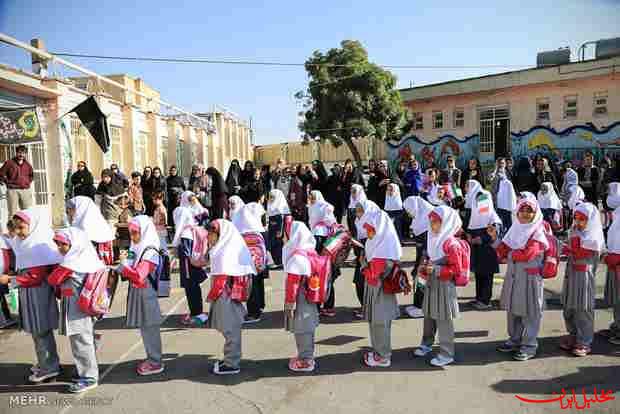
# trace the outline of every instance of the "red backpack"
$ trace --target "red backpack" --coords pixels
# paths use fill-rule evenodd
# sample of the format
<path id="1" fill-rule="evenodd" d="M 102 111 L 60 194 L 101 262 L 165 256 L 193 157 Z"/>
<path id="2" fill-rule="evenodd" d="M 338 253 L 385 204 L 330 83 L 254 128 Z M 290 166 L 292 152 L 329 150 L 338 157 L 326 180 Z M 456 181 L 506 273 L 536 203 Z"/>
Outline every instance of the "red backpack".
<path id="1" fill-rule="evenodd" d="M 412 287 L 406 272 L 402 269 L 398 263 L 395 263 L 393 267 L 392 271 L 389 276 L 384 279 L 383 284 L 383 291 L 387 294 L 396 294 L 403 293 L 406 295 L 410 293 L 412 289 Z"/>
<path id="2" fill-rule="evenodd" d="M 111 301 L 111 296 L 108 287 L 109 270 L 106 268 L 97 272 L 89 274 L 86 277 L 78 299 L 78 305 L 81 311 L 90 316 L 100 316 L 109 312 Z"/>
<path id="3" fill-rule="evenodd" d="M 328 298 L 330 294 L 331 263 L 331 258 L 328 256 L 322 256 L 315 252 L 310 252 L 302 250 L 297 250 L 292 253 L 295 254 L 299 254 L 305 257 L 310 261 L 311 269 L 311 275 L 307 278 L 306 295 L 306 299 L 311 303 L 324 303 Z"/>
<path id="4" fill-rule="evenodd" d="M 549 248 L 545 251 L 543 268 L 542 275 L 544 279 L 548 279 L 553 278 L 557 276 L 559 262 L 560 248 L 560 242 L 553 234 L 552 228 L 548 223 L 544 222 L 544 232 L 548 242 Z"/>
<path id="5" fill-rule="evenodd" d="M 233 276 L 232 279 L 231 293 L 230 294 L 231 299 L 240 302 L 247 302 L 250 296 L 252 287 L 252 276 Z"/>
<path id="6" fill-rule="evenodd" d="M 451 253 L 456 259 L 457 263 L 457 272 L 454 278 L 455 285 L 459 287 L 464 287 L 468 285 L 470 277 L 469 275 L 470 269 L 470 256 L 471 252 L 469 244 L 465 240 L 458 238 L 453 238 L 447 243 L 450 243 Z"/>
<path id="7" fill-rule="evenodd" d="M 208 260 L 208 231 L 204 228 L 200 226 L 194 225 L 195 226 L 190 226 L 191 228 L 193 238 L 193 242 L 191 255 L 189 259 L 192 266 L 199 268 L 203 268 L 207 266 Z"/>

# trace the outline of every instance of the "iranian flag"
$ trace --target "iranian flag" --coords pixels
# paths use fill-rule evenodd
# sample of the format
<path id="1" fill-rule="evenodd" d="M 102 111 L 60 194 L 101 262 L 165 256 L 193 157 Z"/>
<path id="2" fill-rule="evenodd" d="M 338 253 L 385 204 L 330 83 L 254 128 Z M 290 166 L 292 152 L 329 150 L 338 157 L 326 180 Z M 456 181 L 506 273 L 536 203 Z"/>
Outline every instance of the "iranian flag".
<path id="1" fill-rule="evenodd" d="M 492 202 L 489 196 L 489 195 L 482 193 L 477 198 L 477 205 L 478 213 L 481 214 L 488 214 L 490 213 L 491 205 Z"/>

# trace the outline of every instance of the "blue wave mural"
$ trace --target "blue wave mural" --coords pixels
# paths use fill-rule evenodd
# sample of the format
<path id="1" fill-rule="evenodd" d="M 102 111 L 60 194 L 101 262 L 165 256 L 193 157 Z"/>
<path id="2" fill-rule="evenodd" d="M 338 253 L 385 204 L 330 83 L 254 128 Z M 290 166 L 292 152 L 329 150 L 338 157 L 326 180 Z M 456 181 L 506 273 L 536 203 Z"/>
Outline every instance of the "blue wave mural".
<path id="1" fill-rule="evenodd" d="M 586 150 L 592 151 L 597 158 L 608 152 L 620 152 L 620 120 L 606 127 L 599 129 L 592 124 L 576 125 L 559 131 L 547 126 L 535 126 L 525 131 L 511 132 L 510 137 L 511 152 L 514 159 L 524 156 L 533 156 L 537 154 L 544 154 L 555 160 L 569 160 L 580 161 L 583 154 Z M 425 167 L 433 161 L 444 167 L 447 155 L 453 155 L 459 167 L 463 168 L 471 157 L 480 158 L 479 146 L 480 138 L 478 134 L 459 138 L 450 134 L 441 136 L 429 142 L 425 142 L 414 134 L 403 137 L 399 142 L 388 142 L 388 156 L 394 163 L 401 159 L 407 159 L 411 154 L 415 154 Z M 493 156 L 480 160 L 484 164 L 492 164 L 494 160 Z"/>

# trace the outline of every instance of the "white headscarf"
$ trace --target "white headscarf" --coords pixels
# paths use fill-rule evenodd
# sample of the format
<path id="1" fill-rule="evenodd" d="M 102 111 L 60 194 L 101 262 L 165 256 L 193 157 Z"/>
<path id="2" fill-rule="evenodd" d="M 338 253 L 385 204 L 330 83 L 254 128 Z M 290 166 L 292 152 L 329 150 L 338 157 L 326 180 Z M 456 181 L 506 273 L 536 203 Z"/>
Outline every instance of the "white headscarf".
<path id="1" fill-rule="evenodd" d="M 607 248 L 608 252 L 615 254 L 620 254 L 620 206 L 613 211 L 613 220 L 611 225 L 608 231 Z"/>
<path id="2" fill-rule="evenodd" d="M 614 210 L 620 207 L 620 182 L 611 182 L 609 185 L 607 200 L 607 204 L 609 208 Z"/>
<path id="3" fill-rule="evenodd" d="M 482 229 L 494 224 L 502 224 L 501 220 L 497 214 L 494 207 L 491 195 L 488 191 L 482 189 L 478 192 L 478 196 L 473 201 L 471 209 L 471 215 L 468 229 L 473 230 Z"/>
<path id="4" fill-rule="evenodd" d="M 219 237 L 214 246 L 210 248 L 209 253 L 211 271 L 210 275 L 244 276 L 256 274 L 255 266 L 250 252 L 243 238 L 232 222 L 222 219 L 218 219 L 214 221 L 219 227 Z"/>
<path id="5" fill-rule="evenodd" d="M 537 200 L 541 209 L 549 209 L 558 210 L 558 211 L 562 209 L 562 205 L 561 201 L 558 196 L 555 192 L 554 188 L 551 182 L 545 182 L 541 184 L 541 189 L 538 194 Z M 542 191 L 544 187 L 546 190 L 546 194 Z"/>
<path id="6" fill-rule="evenodd" d="M 517 201 L 517 197 L 512 182 L 508 180 L 505 174 L 499 174 L 499 186 L 497 196 L 497 208 L 505 210 L 512 212 L 516 209 Z"/>
<path id="7" fill-rule="evenodd" d="M 418 236 L 429 230 L 429 220 L 428 216 L 434 207 L 420 196 L 409 196 L 404 202 L 404 207 L 411 216 L 412 220 L 411 228 L 415 236 Z"/>
<path id="8" fill-rule="evenodd" d="M 291 237 L 287 243 L 283 246 L 283 256 L 284 272 L 292 274 L 309 276 L 311 273 L 311 265 L 308 259 L 301 255 L 292 253 L 296 250 L 315 251 L 316 242 L 315 238 L 307 227 L 303 222 L 293 221 L 291 228 Z"/>
<path id="9" fill-rule="evenodd" d="M 440 184 L 433 183 L 430 189 L 430 191 L 428 195 L 428 202 L 434 206 L 448 205 L 447 204 L 446 200 L 442 199 L 439 198 L 439 190 L 444 186 L 438 185 Z"/>
<path id="10" fill-rule="evenodd" d="M 438 233 L 436 234 L 429 228 L 427 242 L 427 253 L 431 261 L 437 261 L 445 256 L 445 252 L 443 247 L 445 242 L 456 234 L 462 227 L 462 222 L 458 212 L 455 210 L 447 206 L 439 206 L 434 208 L 430 214 L 437 214 L 441 219 L 441 227 Z"/>
<path id="11" fill-rule="evenodd" d="M 478 181 L 474 180 L 468 180 L 466 185 L 467 190 L 465 198 L 465 208 L 471 209 L 476 196 L 481 189 L 482 189 L 481 185 Z"/>
<path id="12" fill-rule="evenodd" d="M 384 211 L 378 210 L 369 212 L 364 214 L 360 221 L 362 227 L 367 224 L 373 227 L 375 231 L 375 237 L 366 239 L 365 250 L 365 254 L 368 261 L 375 259 L 386 259 L 400 261 L 402 254 L 402 249 L 399 238 L 393 223 L 389 216 Z"/>
<path id="13" fill-rule="evenodd" d="M 193 240 L 193 234 L 191 228 L 188 226 L 194 226 L 198 224 L 195 219 L 192 211 L 190 208 L 180 206 L 174 209 L 173 218 L 175 226 L 175 234 L 172 243 L 173 246 L 177 247 L 181 242 L 182 238 Z"/>
<path id="14" fill-rule="evenodd" d="M 398 185 L 391 183 L 388 185 L 388 189 L 392 187 L 393 195 L 387 195 L 386 193 L 385 208 L 383 208 L 387 211 L 395 211 L 403 209 L 403 203 L 401 198 L 400 189 Z"/>
<path id="15" fill-rule="evenodd" d="M 192 191 L 184 191 L 181 195 L 180 202 L 180 206 L 183 207 L 190 208 L 193 206 L 192 205 L 189 198 L 195 195 Z"/>
<path id="16" fill-rule="evenodd" d="M 562 192 L 566 194 L 571 194 L 573 191 L 573 187 L 577 186 L 579 181 L 578 176 L 578 174 L 571 168 L 567 168 L 567 169 L 564 176 L 564 180 Z"/>
<path id="17" fill-rule="evenodd" d="M 287 202 L 282 191 L 278 189 L 273 189 L 270 193 L 270 198 L 267 205 L 267 211 L 269 216 L 284 215 L 290 214 L 290 210 Z M 273 197 L 273 202 L 271 199 Z"/>
<path id="18" fill-rule="evenodd" d="M 334 207 L 326 201 L 318 200 L 308 208 L 309 224 L 313 234 L 321 236 L 328 236 L 329 229 L 326 227 L 337 222 L 334 215 Z"/>
<path id="19" fill-rule="evenodd" d="M 129 222 L 129 227 L 134 226 L 138 226 L 140 230 L 140 240 L 136 245 L 132 240 L 130 246 L 130 250 L 134 255 L 136 264 L 147 247 L 153 247 L 159 251 L 160 240 L 153 222 L 151 218 L 145 215 L 140 215 L 132 218 Z M 144 260 L 148 259 L 145 255 Z"/>
<path id="20" fill-rule="evenodd" d="M 572 210 L 574 211 L 577 205 L 581 203 L 585 198 L 585 194 L 582 188 L 578 185 L 573 188 L 573 192 L 572 192 L 568 201 L 568 207 Z"/>
<path id="21" fill-rule="evenodd" d="M 229 198 L 229 205 L 234 204 L 235 207 L 229 209 L 229 215 L 231 219 L 231 221 L 234 221 L 235 214 L 236 214 L 241 211 L 241 210 L 245 204 L 243 200 L 238 196 L 234 195 Z"/>
<path id="22" fill-rule="evenodd" d="M 364 189 L 361 185 L 357 184 L 353 184 L 351 187 L 351 191 L 350 200 L 348 207 L 350 209 L 354 209 L 359 201 L 360 202 L 361 202 L 367 199 L 367 196 Z M 356 196 L 352 195 L 355 191 Z"/>
<path id="23" fill-rule="evenodd" d="M 233 217 L 232 221 L 240 234 L 251 233 L 261 233 L 265 230 L 262 224 L 261 217 L 264 211 L 258 203 L 248 203 L 242 207 Z M 257 214 L 262 210 L 262 214 Z"/>
<path id="24" fill-rule="evenodd" d="M 39 266 L 54 265 L 59 263 L 62 259 L 53 240 L 53 232 L 51 224 L 51 217 L 49 211 L 41 207 L 33 207 L 19 212 L 15 214 L 29 222 L 30 233 L 23 241 L 18 237 L 11 238 L 9 242 L 15 255 L 17 270 L 23 270 Z"/>
<path id="25" fill-rule="evenodd" d="M 93 200 L 85 196 L 76 196 L 68 201 L 67 206 L 75 210 L 74 216 L 71 225 L 85 231 L 90 241 L 101 243 L 112 241 L 115 239 L 115 232 L 104 218 L 99 207 L 95 204 Z"/>
<path id="26" fill-rule="evenodd" d="M 592 204 L 588 202 L 584 202 L 577 205 L 575 211 L 581 213 L 587 217 L 587 221 L 586 228 L 582 231 L 578 231 L 581 241 L 581 245 L 583 248 L 600 252 L 605 249 L 605 243 L 603 230 L 599 210 Z"/>
<path id="27" fill-rule="evenodd" d="M 320 191 L 318 190 L 313 190 L 310 192 L 310 196 L 312 196 L 315 200 L 317 202 L 321 201 L 325 201 L 324 197 Z"/>
<path id="28" fill-rule="evenodd" d="M 94 247 L 84 231 L 76 227 L 59 230 L 56 235 L 70 243 L 70 248 L 66 255 L 63 256 L 59 264 L 61 266 L 77 273 L 84 273 L 88 274 L 97 272 L 105 268 L 105 264 L 100 260 Z"/>
<path id="29" fill-rule="evenodd" d="M 512 225 L 502 240 L 509 248 L 514 250 L 524 248 L 531 238 L 540 242 L 545 246 L 545 249 L 549 247 L 547 239 L 544 232 L 543 216 L 536 198 L 526 197 L 519 200 L 517 204 L 517 208 L 513 216 Z M 523 205 L 528 205 L 536 213 L 531 223 L 521 224 L 517 216 L 518 212 Z"/>
<path id="30" fill-rule="evenodd" d="M 204 214 L 207 210 L 201 205 L 199 201 L 195 204 L 190 201 L 191 196 L 197 196 L 191 191 L 184 191 L 181 196 L 180 207 L 190 208 L 194 217 Z"/>
<path id="31" fill-rule="evenodd" d="M 358 203 L 362 208 L 364 210 L 364 214 L 368 213 L 372 211 L 382 211 L 377 204 L 370 200 L 366 199 Z M 360 240 L 368 238 L 365 230 L 362 225 L 361 218 L 355 218 L 355 222 L 357 233 L 357 239 Z"/>

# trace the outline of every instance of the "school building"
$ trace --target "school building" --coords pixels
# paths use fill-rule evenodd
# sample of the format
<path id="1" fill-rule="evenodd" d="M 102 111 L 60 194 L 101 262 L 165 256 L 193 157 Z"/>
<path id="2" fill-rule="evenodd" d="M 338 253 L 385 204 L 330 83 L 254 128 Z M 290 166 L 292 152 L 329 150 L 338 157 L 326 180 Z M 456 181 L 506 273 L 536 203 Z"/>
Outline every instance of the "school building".
<path id="1" fill-rule="evenodd" d="M 490 168 L 497 157 L 510 156 L 516 159 L 522 156 L 543 153 L 555 160 L 572 159 L 580 163 L 584 151 L 591 150 L 597 157 L 620 150 L 620 48 L 618 39 L 611 39 L 602 47 L 598 45 L 595 59 L 570 62 L 570 51 L 565 49 L 539 54 L 536 67 L 491 75 L 402 89 L 401 96 L 414 121 L 411 131 L 400 140 L 388 144 L 389 159 L 396 160 L 418 153 L 424 165 L 434 159 L 443 165 L 448 155 L 453 155 L 460 167 L 464 167 L 470 157 L 478 157 L 486 168 Z"/>
<path id="2" fill-rule="evenodd" d="M 36 204 L 50 207 L 55 225 L 62 225 L 64 221 L 65 186 L 69 171 L 75 171 L 77 161 L 85 161 L 97 182 L 102 169 L 116 162 L 125 174 L 142 170 L 146 166 L 160 166 L 165 176 L 170 165 L 177 165 L 181 176 L 188 177 L 193 164 L 216 166 L 224 175 L 232 160 L 253 160 L 252 131 L 248 123 L 231 113 L 219 110 L 196 114 L 198 118 L 164 113 L 155 101 L 88 77 L 62 78 L 32 73 L 0 64 L 0 165 L 14 154 L 17 144 L 2 143 L 3 139 L 18 129 L 16 120 L 7 118 L 23 111 L 25 116 L 33 112 L 37 115 L 40 131 L 40 140 L 26 144 L 29 148 L 28 159 L 35 171 L 34 188 Z M 111 143 L 111 148 L 105 155 L 74 113 L 67 112 L 94 94 L 99 106 L 107 118 Z M 153 97 L 159 97 L 159 93 L 141 79 L 122 74 L 108 76 L 113 80 L 131 89 Z"/>

